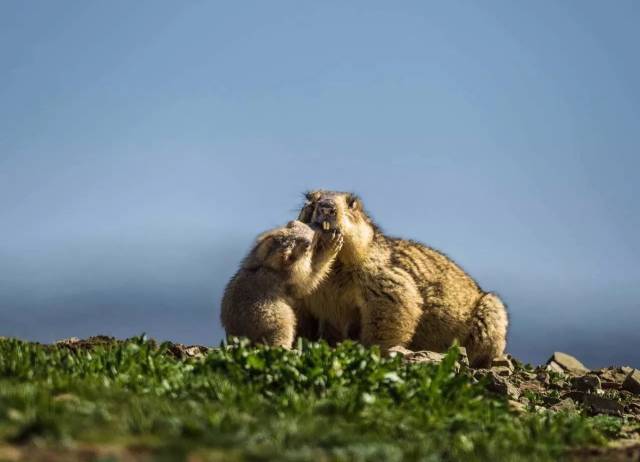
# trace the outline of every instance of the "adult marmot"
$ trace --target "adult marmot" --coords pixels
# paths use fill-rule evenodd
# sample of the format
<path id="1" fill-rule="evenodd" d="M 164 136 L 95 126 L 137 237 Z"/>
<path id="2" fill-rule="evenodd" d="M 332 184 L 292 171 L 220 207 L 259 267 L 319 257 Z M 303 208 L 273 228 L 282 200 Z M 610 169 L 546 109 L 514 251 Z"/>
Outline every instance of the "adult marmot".
<path id="1" fill-rule="evenodd" d="M 221 304 L 221 320 L 228 336 L 244 336 L 255 342 L 275 346 L 291 347 L 297 330 L 304 329 L 299 323 L 294 305 L 296 300 L 311 293 L 326 275 L 342 244 L 342 238 L 338 231 L 331 233 L 316 233 L 308 226 L 298 221 L 292 221 L 285 227 L 267 231 L 257 238 L 254 246 L 226 287 Z"/>
<path id="2" fill-rule="evenodd" d="M 417 350 L 444 351 L 456 340 L 467 349 L 471 366 L 488 366 L 491 360 L 504 352 L 508 320 L 505 306 L 496 295 L 482 291 L 475 281 L 444 254 L 414 241 L 385 236 L 363 209 L 361 201 L 351 193 L 318 190 L 306 194 L 307 200 L 300 213 L 299 220 L 321 228 L 325 233 L 338 229 L 343 237 L 343 244 L 330 274 L 314 293 L 304 299 L 303 308 L 331 325 L 346 336 L 353 328 L 354 323 L 360 323 L 359 339 L 366 345 L 378 345 L 384 350 L 396 345 L 400 345 Z"/>

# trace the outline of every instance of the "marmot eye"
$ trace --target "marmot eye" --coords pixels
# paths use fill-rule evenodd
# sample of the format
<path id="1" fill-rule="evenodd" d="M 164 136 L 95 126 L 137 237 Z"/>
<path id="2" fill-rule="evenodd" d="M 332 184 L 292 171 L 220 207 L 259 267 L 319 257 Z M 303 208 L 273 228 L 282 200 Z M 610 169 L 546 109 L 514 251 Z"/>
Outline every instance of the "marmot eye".
<path id="1" fill-rule="evenodd" d="M 300 242 L 300 244 L 304 249 L 308 249 L 311 245 L 311 242 L 307 240 L 304 240 Z"/>

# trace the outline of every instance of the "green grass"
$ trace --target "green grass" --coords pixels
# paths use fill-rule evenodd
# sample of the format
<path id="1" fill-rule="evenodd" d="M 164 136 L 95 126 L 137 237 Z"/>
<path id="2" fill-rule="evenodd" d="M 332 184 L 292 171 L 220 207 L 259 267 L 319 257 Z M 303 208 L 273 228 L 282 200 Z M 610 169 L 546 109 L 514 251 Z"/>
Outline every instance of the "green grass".
<path id="1" fill-rule="evenodd" d="M 591 418 L 575 414 L 531 413 L 520 415 L 510 412 L 505 401 L 486 392 L 482 383 L 475 383 L 465 374 L 453 373 L 458 350 L 454 347 L 440 366 L 404 364 L 399 358 L 381 358 L 377 350 L 346 342 L 334 350 L 324 344 L 305 344 L 292 351 L 270 348 L 252 348 L 241 342 L 210 352 L 204 359 L 177 359 L 167 353 L 167 345 L 157 346 L 141 337 L 121 343 L 74 352 L 62 347 L 36 345 L 15 340 L 0 340 L 0 439 L 6 444 L 36 443 L 53 446 L 87 443 L 145 446 L 178 460 L 191 452 L 221 456 L 225 460 L 355 460 L 359 461 L 442 460 L 556 460 L 568 447 L 603 443 L 617 428 L 610 419 Z"/>

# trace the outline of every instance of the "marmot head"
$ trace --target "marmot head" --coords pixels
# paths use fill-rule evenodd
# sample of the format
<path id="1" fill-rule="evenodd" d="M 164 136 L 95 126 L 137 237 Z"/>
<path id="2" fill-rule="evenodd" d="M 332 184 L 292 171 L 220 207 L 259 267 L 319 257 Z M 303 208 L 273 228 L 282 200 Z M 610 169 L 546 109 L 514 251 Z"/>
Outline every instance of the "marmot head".
<path id="1" fill-rule="evenodd" d="M 366 254 L 366 250 L 372 241 L 377 228 L 362 206 L 362 201 L 353 193 L 321 190 L 316 190 L 305 194 L 306 201 L 297 219 L 323 232 L 330 232 L 335 229 L 339 231 L 344 237 L 344 244 L 338 256 L 339 260 L 346 262 L 354 260 Z"/>
<path id="2" fill-rule="evenodd" d="M 284 227 L 273 229 L 262 234 L 257 238 L 253 249 L 243 264 L 244 269 L 255 269 L 259 267 L 267 267 L 274 270 L 280 271 L 284 270 L 297 272 L 304 269 L 296 266 L 310 266 L 312 254 L 312 247 L 315 233 L 309 226 L 299 221 L 291 221 Z"/>

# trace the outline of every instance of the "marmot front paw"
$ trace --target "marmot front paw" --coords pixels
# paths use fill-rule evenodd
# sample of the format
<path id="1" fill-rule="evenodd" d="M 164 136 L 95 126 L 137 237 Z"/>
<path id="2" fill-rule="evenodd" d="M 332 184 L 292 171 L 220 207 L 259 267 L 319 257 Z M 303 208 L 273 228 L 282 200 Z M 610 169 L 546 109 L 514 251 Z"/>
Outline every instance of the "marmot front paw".
<path id="1" fill-rule="evenodd" d="M 325 249 L 334 253 L 338 253 L 342 247 L 343 243 L 343 234 L 337 229 L 333 229 L 328 231 L 321 231 L 320 238 L 320 245 Z"/>

